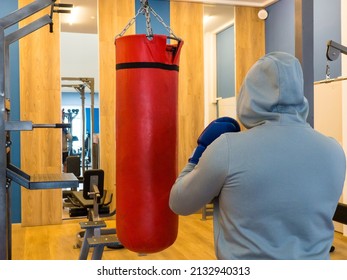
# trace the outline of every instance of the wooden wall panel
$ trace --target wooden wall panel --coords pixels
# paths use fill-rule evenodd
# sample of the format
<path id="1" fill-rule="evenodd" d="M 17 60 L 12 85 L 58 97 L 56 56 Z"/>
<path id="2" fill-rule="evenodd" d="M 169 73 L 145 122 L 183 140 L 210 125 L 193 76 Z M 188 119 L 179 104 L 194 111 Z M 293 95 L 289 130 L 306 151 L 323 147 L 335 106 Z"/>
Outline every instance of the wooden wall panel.
<path id="1" fill-rule="evenodd" d="M 235 91 L 237 96 L 245 76 L 251 67 L 259 58 L 265 54 L 265 24 L 264 20 L 259 19 L 257 13 L 258 15 L 259 8 L 236 6 L 235 9 L 235 52 Z"/>
<path id="2" fill-rule="evenodd" d="M 49 33 L 49 26 L 46 26 L 30 34 L 19 41 L 20 63 L 20 118 L 35 123 L 61 123 L 60 62 L 60 41 L 59 16 L 55 15 L 53 20 L 54 22 L 54 33 Z M 61 129 L 36 129 L 29 132 L 21 132 L 21 169 L 29 174 L 55 174 L 62 172 L 61 157 Z M 62 193 L 61 189 L 51 190 L 38 190 L 32 191 L 22 188 L 22 226 L 53 224 L 61 223 L 62 219 Z M 50 8 L 48 8 L 21 22 L 21 26 L 25 25 L 34 19 L 50 13 Z M 33 0 L 18 0 L 19 8 L 30 4 Z"/>
<path id="3" fill-rule="evenodd" d="M 119 34 L 127 24 L 130 19 L 135 16 L 135 2 L 127 0 L 105 0 L 98 1 L 99 19 L 99 58 L 100 80 L 100 97 L 99 101 L 100 105 L 100 168 L 105 171 L 105 188 L 110 192 L 114 193 L 115 189 L 115 171 L 116 151 L 115 128 L 115 96 L 116 92 L 115 71 L 115 47 L 114 42 L 115 36 Z M 134 34 L 134 25 L 124 34 L 127 35 Z M 115 198 L 113 201 L 115 206 Z"/>
<path id="4" fill-rule="evenodd" d="M 177 36 L 183 39 L 184 43 L 181 51 L 179 77 L 179 121 L 178 172 L 186 165 L 188 159 L 196 145 L 197 139 L 204 127 L 204 67 L 203 44 L 203 4 L 170 1 L 170 24 L 171 28 Z"/>

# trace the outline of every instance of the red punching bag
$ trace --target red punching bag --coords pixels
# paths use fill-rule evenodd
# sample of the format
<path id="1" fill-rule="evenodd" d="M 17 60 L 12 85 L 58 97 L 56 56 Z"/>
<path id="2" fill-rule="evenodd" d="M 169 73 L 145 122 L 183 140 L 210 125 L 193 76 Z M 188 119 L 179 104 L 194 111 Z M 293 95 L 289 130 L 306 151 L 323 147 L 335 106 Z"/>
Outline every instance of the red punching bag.
<path id="1" fill-rule="evenodd" d="M 117 236 L 126 249 L 140 253 L 152 253 L 161 251 L 172 245 L 176 239 L 178 228 L 178 216 L 171 211 L 168 204 L 170 190 L 177 176 L 178 86 L 178 74 L 180 50 L 184 42 L 180 41 L 176 44 L 167 44 L 167 36 L 161 35 L 155 35 L 149 39 L 143 34 L 119 37 L 115 40 L 116 52 L 116 210 L 116 220 Z"/>

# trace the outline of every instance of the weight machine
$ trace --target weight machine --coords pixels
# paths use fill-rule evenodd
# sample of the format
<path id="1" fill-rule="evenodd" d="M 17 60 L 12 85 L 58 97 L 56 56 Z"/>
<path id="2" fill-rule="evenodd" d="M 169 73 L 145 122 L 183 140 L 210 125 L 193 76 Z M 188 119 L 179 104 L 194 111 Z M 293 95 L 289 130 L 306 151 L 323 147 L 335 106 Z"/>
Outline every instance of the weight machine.
<path id="1" fill-rule="evenodd" d="M 328 61 L 334 61 L 338 58 L 341 53 L 345 55 L 347 55 L 347 47 L 340 44 L 332 40 L 327 41 L 326 57 Z M 335 214 L 334 215 L 333 220 L 341 223 L 347 225 L 347 205 L 342 203 L 338 203 Z M 327 67 L 327 77 L 331 78 L 330 77 L 328 64 Z"/>
<path id="2" fill-rule="evenodd" d="M 86 150 L 84 138 L 86 133 L 85 128 L 85 102 L 86 96 L 85 98 L 86 93 L 85 88 L 89 88 L 90 92 L 91 110 L 91 131 L 90 142 L 92 141 L 94 130 L 95 132 L 94 125 L 94 93 L 95 95 L 94 86 L 94 78 L 69 77 L 62 77 L 61 80 L 64 81 L 68 81 L 71 83 L 63 83 L 61 87 L 70 87 L 75 89 L 80 94 L 82 105 L 82 134 L 83 138 L 82 145 L 82 153 L 81 157 L 82 167 L 82 175 L 85 171 L 85 154 Z M 94 153 L 92 144 L 89 148 L 91 152 L 90 156 L 92 164 L 92 169 L 97 168 L 98 164 L 93 156 Z"/>
<path id="3" fill-rule="evenodd" d="M 347 47 L 344 46 L 330 39 L 327 43 L 326 56 L 327 60 L 326 73 L 326 78 L 330 80 L 330 68 L 328 62 L 329 61 L 334 61 L 339 57 L 341 53 L 345 55 L 347 55 Z M 338 203 L 337 207 L 334 214 L 333 219 L 334 221 L 347 225 L 347 204 L 342 203 Z M 335 248 L 336 247 L 332 246 L 330 252 L 334 252 Z"/>
<path id="4" fill-rule="evenodd" d="M 10 204 L 11 200 L 10 193 L 11 182 L 13 181 L 30 190 L 65 188 L 78 188 L 78 180 L 72 173 L 67 173 L 36 175 L 30 176 L 10 163 L 10 152 L 11 146 L 10 131 L 30 131 L 37 128 L 68 128 L 69 124 L 34 124 L 30 121 L 10 121 L 10 91 L 9 68 L 9 46 L 13 43 L 44 26 L 49 25 L 51 33 L 53 30 L 53 24 L 52 20 L 53 12 L 64 12 L 60 9 L 56 10 L 55 7 L 69 7 L 69 4 L 55 4 L 56 0 L 37 0 L 26 6 L 15 11 L 4 17 L 0 18 L 0 111 L 0 180 L 0 260 L 11 259 L 11 242 L 11 209 Z M 5 33 L 6 29 L 12 26 L 47 7 L 51 7 L 50 15 L 46 15 L 19 29 L 10 33 Z"/>
<path id="5" fill-rule="evenodd" d="M 63 108 L 62 113 L 62 119 L 63 123 L 65 123 L 65 119 L 67 119 L 67 123 L 70 124 L 71 124 L 71 127 L 67 129 L 67 133 L 69 133 L 72 135 L 72 122 L 77 116 L 79 112 L 79 110 L 77 109 L 68 109 L 68 110 L 66 113 Z M 73 139 L 70 140 L 72 141 L 68 141 L 67 146 L 68 151 L 68 155 L 74 154 L 73 153 L 73 147 L 72 143 Z"/>

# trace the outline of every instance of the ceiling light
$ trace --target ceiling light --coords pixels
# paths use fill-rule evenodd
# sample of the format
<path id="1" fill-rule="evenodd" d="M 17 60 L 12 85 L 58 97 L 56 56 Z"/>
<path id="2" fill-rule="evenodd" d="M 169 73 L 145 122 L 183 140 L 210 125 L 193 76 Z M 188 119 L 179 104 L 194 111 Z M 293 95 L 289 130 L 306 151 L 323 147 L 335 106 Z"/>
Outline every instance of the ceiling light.
<path id="1" fill-rule="evenodd" d="M 75 6 L 77 7 L 72 8 L 71 11 L 71 12 L 67 17 L 66 21 L 67 21 L 69 25 L 72 25 L 78 21 L 78 17 L 80 13 L 78 12 L 80 11 L 79 7 Z"/>

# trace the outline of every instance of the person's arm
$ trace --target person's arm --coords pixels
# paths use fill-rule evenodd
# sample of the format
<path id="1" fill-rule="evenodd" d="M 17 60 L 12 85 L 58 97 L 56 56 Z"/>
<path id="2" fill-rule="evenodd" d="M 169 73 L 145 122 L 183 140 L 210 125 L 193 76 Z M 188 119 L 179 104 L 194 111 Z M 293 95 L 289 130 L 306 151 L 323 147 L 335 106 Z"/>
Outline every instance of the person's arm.
<path id="1" fill-rule="evenodd" d="M 211 201 L 214 198 L 218 196 L 228 174 L 229 164 L 229 156 L 227 141 L 225 137 L 220 137 L 210 145 L 202 155 L 198 164 L 188 163 L 181 172 L 171 190 L 169 204 L 173 212 L 180 215 L 188 215 L 196 212 Z"/>
<path id="2" fill-rule="evenodd" d="M 196 212 L 204 205 L 208 203 L 219 194 L 220 190 L 223 185 L 228 169 L 228 149 L 227 140 L 223 137 L 219 137 L 224 133 L 240 131 L 240 127 L 237 121 L 232 118 L 226 117 L 222 117 L 213 121 L 206 127 L 197 140 L 197 146 L 192 155 L 189 159 L 187 164 L 177 179 L 170 193 L 169 206 L 176 214 L 187 215 Z"/>

